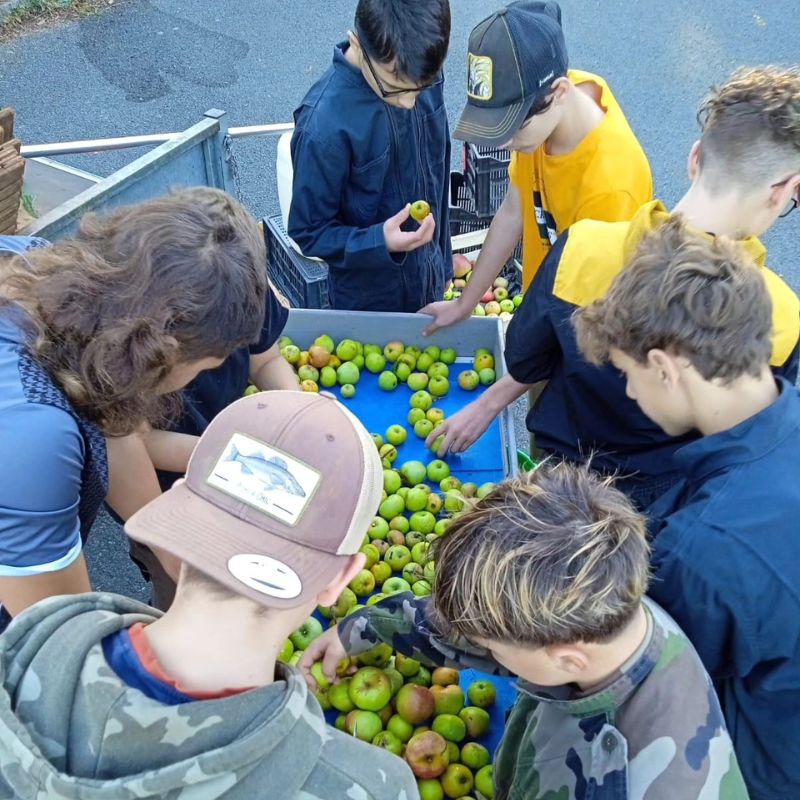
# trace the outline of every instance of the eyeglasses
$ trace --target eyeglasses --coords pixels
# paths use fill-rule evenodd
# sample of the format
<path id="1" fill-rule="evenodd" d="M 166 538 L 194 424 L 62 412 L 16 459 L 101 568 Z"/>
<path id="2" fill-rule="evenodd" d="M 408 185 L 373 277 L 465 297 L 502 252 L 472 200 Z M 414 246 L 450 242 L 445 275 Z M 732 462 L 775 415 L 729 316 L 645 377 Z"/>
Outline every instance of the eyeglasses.
<path id="1" fill-rule="evenodd" d="M 797 196 L 800 195 L 800 189 L 798 189 L 798 194 L 793 197 L 787 210 L 778 216 L 781 219 L 785 218 L 800 205 L 800 200 Z M 791 180 L 793 176 L 792 176 L 782 181 L 771 185 L 771 188 L 779 188 L 786 185 Z"/>
<path id="2" fill-rule="evenodd" d="M 428 89 L 442 84 L 444 80 L 444 76 L 441 71 L 439 75 L 433 82 L 412 88 L 395 90 L 387 90 L 382 83 L 366 51 L 362 45 L 361 50 L 365 62 L 371 74 L 380 93 L 383 98 L 395 97 L 411 93 L 415 94 L 420 93 Z"/>

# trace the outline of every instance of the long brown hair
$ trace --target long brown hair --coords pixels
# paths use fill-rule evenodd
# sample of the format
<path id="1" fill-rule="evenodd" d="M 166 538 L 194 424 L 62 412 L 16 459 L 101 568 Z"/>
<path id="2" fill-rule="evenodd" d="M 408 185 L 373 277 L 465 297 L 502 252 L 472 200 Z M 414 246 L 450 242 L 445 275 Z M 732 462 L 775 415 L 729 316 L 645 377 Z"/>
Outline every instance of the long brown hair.
<path id="1" fill-rule="evenodd" d="M 30 325 L 29 351 L 64 391 L 78 412 L 99 424 L 107 435 L 126 435 L 146 421 L 161 423 L 170 399 L 158 396 L 158 387 L 175 365 L 211 357 L 224 358 L 237 348 L 258 339 L 263 324 L 267 286 L 265 245 L 255 222 L 241 206 L 222 191 L 196 187 L 118 210 L 104 217 L 91 214 L 82 219 L 77 237 L 0 262 L 0 304 L 12 303 L 23 310 Z"/>

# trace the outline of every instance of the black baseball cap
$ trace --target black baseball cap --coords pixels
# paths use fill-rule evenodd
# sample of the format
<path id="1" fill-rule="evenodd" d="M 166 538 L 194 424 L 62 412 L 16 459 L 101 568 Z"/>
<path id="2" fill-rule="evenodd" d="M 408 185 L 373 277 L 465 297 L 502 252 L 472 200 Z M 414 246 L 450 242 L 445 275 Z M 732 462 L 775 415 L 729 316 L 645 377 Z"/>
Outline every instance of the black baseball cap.
<path id="1" fill-rule="evenodd" d="M 455 138 L 489 146 L 497 146 L 505 143 L 515 134 L 532 108 L 548 91 L 554 80 L 566 74 L 568 66 L 567 50 L 561 25 L 561 8 L 554 0 L 539 2 L 521 0 L 501 9 L 476 26 L 470 35 L 468 52 L 467 103 L 454 132 Z"/>

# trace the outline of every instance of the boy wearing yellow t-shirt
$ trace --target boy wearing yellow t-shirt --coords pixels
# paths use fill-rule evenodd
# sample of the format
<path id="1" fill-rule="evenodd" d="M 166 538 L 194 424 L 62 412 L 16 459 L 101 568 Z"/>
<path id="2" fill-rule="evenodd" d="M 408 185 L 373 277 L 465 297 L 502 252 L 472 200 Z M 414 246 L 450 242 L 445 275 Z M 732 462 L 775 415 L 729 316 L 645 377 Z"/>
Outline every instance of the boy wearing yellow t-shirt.
<path id="1" fill-rule="evenodd" d="M 427 333 L 467 318 L 523 238 L 523 288 L 527 288 L 558 234 L 580 219 L 628 221 L 640 206 L 652 199 L 652 178 L 648 162 L 618 103 L 603 79 L 589 73 L 568 69 L 567 51 L 561 26 L 561 10 L 556 2 L 531 2 L 523 0 L 500 10 L 475 27 L 470 37 L 468 63 L 468 101 L 454 135 L 472 143 L 512 149 L 509 190 L 490 227 L 471 280 L 457 301 L 431 303 L 420 311 L 434 317 Z"/>

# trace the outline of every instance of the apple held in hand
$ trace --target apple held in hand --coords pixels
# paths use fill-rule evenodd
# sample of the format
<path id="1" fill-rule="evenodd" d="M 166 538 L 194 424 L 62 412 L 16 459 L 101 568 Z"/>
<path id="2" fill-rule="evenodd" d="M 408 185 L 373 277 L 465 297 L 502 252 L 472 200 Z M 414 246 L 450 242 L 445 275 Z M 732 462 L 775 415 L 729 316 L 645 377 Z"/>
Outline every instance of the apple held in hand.
<path id="1" fill-rule="evenodd" d="M 421 223 L 430 213 L 430 206 L 428 202 L 423 200 L 417 200 L 411 204 L 409 215 L 416 221 Z"/>
<path id="2" fill-rule="evenodd" d="M 441 736 L 431 731 L 417 734 L 411 738 L 406 746 L 405 758 L 415 776 L 422 779 L 433 779 L 444 773 L 448 766 L 447 742 Z"/>

